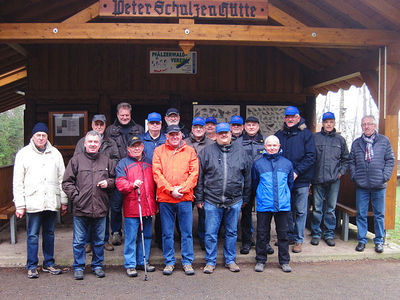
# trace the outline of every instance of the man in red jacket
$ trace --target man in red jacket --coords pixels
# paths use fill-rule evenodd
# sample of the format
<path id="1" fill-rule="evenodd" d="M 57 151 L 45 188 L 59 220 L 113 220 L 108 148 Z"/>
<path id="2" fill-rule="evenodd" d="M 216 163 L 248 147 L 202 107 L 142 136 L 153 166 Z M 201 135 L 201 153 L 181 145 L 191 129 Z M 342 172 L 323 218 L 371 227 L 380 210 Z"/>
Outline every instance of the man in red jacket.
<path id="1" fill-rule="evenodd" d="M 144 270 L 143 244 L 141 238 L 137 239 L 138 233 L 140 229 L 139 198 L 138 191 L 140 191 L 140 198 L 143 221 L 143 229 L 146 263 L 146 270 L 154 273 L 155 267 L 148 264 L 152 237 L 152 216 L 156 214 L 157 210 L 157 206 L 155 200 L 155 185 L 152 172 L 152 161 L 145 156 L 143 142 L 139 136 L 133 136 L 129 142 L 127 148 L 128 156 L 120 161 L 116 168 L 116 186 L 121 193 L 123 201 L 125 246 L 124 247 L 124 264 L 128 277 L 137 277 L 136 268 L 140 270 Z"/>

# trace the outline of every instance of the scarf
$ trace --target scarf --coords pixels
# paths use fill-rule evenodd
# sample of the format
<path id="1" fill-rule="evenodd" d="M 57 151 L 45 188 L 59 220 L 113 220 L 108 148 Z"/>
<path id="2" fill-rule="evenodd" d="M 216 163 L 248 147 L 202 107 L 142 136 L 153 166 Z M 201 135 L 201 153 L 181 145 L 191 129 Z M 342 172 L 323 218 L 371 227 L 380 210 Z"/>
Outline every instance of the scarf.
<path id="1" fill-rule="evenodd" d="M 372 159 L 374 155 L 374 154 L 372 146 L 374 141 L 376 137 L 376 132 L 369 137 L 365 136 L 365 134 L 362 134 L 362 140 L 366 143 L 365 160 L 365 161 L 370 162 Z"/>

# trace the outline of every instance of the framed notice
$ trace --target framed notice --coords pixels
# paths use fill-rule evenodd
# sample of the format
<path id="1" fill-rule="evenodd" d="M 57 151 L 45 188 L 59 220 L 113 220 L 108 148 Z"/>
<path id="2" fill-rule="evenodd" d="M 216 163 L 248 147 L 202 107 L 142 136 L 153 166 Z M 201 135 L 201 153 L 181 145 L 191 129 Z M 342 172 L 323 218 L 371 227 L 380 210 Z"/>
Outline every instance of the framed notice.
<path id="1" fill-rule="evenodd" d="M 60 149 L 74 149 L 77 142 L 88 130 L 87 111 L 65 111 L 63 112 L 49 112 L 49 139 L 52 145 Z"/>
<path id="2" fill-rule="evenodd" d="M 190 51 L 187 55 L 182 51 L 150 51 L 149 56 L 150 71 L 148 72 L 151 74 L 197 74 L 197 51 Z"/>
<path id="3" fill-rule="evenodd" d="M 223 122 L 230 122 L 230 118 L 235 115 L 240 115 L 240 105 L 193 105 L 193 117 L 197 117 L 199 116 L 205 119 L 208 117 L 215 117 L 218 123 Z"/>

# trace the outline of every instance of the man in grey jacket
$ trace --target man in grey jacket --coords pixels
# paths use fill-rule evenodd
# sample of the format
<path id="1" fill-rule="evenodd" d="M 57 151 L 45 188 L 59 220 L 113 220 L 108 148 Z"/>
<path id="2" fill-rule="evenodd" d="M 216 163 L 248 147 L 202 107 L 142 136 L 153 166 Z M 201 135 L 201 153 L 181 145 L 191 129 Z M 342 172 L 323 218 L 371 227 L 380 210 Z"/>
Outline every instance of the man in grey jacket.
<path id="1" fill-rule="evenodd" d="M 371 114 L 363 117 L 361 123 L 363 134 L 353 142 L 350 154 L 350 175 L 352 180 L 356 185 L 356 203 L 357 213 L 356 220 L 358 231 L 358 244 L 354 250 L 361 252 L 364 251 L 365 245 L 368 241 L 366 237 L 368 227 L 367 220 L 367 216 L 370 199 L 371 199 L 374 216 L 375 239 L 374 237 L 375 250 L 378 254 L 383 252 L 383 244 L 385 216 L 385 198 L 387 182 L 391 177 L 395 162 L 395 158 L 393 150 L 389 140 L 386 136 L 379 134 L 376 130 L 376 120 Z"/>
<path id="2" fill-rule="evenodd" d="M 321 131 L 314 135 L 316 150 L 316 156 L 314 177 L 312 181 L 313 201 L 313 209 L 311 221 L 311 232 L 312 234 L 311 245 L 318 245 L 322 234 L 321 225 L 322 217 L 324 220 L 324 239 L 328 246 L 335 247 L 334 234 L 336 226 L 336 220 L 335 211 L 340 185 L 340 179 L 347 171 L 349 154 L 345 139 L 335 131 L 335 115 L 331 112 L 327 112 L 323 114 L 322 121 L 323 121 Z M 327 202 L 323 211 L 324 204 L 324 200 Z"/>

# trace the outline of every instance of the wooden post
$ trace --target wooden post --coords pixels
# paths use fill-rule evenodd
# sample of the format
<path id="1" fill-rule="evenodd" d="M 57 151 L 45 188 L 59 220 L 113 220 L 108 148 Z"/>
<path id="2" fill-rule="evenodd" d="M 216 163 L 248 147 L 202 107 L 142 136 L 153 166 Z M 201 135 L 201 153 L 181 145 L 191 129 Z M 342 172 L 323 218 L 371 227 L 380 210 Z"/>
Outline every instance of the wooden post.
<path id="1" fill-rule="evenodd" d="M 316 129 L 316 97 L 314 96 L 307 96 L 306 100 L 306 104 L 304 106 L 304 111 L 303 115 L 306 121 L 307 126 L 310 131 L 314 133 L 315 133 Z"/>
<path id="2" fill-rule="evenodd" d="M 31 136 L 31 132 L 36 122 L 36 104 L 34 100 L 30 99 L 25 99 L 25 103 L 24 120 L 24 145 L 26 145 L 29 143 Z"/>

